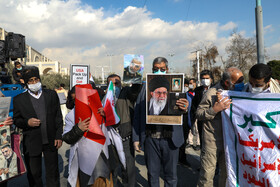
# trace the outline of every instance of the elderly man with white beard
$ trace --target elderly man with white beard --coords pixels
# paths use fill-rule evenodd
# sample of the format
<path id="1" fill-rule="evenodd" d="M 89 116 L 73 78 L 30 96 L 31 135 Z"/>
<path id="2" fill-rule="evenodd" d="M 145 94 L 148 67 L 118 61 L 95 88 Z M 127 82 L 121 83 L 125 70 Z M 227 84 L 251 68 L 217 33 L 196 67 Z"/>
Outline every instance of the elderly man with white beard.
<path id="1" fill-rule="evenodd" d="M 149 88 L 151 96 L 152 96 L 149 103 L 149 115 L 160 115 L 167 114 L 167 98 L 169 87 L 169 82 L 163 77 L 156 77 L 152 79 L 149 84 Z"/>

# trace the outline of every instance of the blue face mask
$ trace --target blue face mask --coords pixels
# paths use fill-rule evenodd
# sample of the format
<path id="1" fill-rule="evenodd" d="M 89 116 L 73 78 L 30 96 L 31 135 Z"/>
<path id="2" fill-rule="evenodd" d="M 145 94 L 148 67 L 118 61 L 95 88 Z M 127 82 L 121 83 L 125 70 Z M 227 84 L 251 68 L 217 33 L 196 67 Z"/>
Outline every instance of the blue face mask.
<path id="1" fill-rule="evenodd" d="M 162 72 L 159 68 L 158 71 L 155 71 L 152 73 L 157 74 L 166 74 L 166 71 L 164 71 Z"/>
<path id="2" fill-rule="evenodd" d="M 118 98 L 120 94 L 121 90 L 121 87 L 117 86 L 114 86 L 114 89 L 116 98 Z"/>
<path id="3" fill-rule="evenodd" d="M 234 91 L 242 91 L 244 88 L 244 84 L 242 81 L 241 83 L 235 84 L 234 87 Z"/>
<path id="4" fill-rule="evenodd" d="M 22 67 L 18 68 L 16 69 L 18 70 L 22 70 Z"/>

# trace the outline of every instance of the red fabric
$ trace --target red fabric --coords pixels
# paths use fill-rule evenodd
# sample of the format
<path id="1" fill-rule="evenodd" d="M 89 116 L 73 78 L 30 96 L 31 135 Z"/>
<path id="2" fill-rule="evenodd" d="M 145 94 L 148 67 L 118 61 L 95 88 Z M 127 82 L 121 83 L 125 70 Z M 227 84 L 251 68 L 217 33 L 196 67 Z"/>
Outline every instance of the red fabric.
<path id="1" fill-rule="evenodd" d="M 102 106 L 97 90 L 94 90 L 90 84 L 87 84 L 83 85 L 76 85 L 76 89 L 75 90 L 76 94 L 75 103 L 75 121 L 76 125 L 79 121 L 80 117 L 82 121 L 89 117 L 90 117 L 90 121 L 89 130 L 83 134 L 85 137 L 103 145 L 105 144 L 106 139 L 104 135 L 100 126 L 102 123 L 102 117 L 101 115 L 96 112 L 98 112 L 98 108 L 102 107 Z"/>
<path id="2" fill-rule="evenodd" d="M 20 147 L 20 134 L 15 134 L 15 133 L 11 135 L 12 139 L 11 144 L 13 145 L 11 146 L 13 150 L 16 154 L 17 155 L 17 159 L 18 173 L 21 174 L 25 173 L 26 172 L 26 168 L 23 160 L 21 156 Z"/>
<path id="3" fill-rule="evenodd" d="M 111 108 L 112 104 L 111 101 L 108 99 L 105 106 L 104 107 L 104 111 L 106 115 L 106 120 L 105 125 L 108 126 L 115 125 L 116 123 L 114 113 L 112 106 Z"/>

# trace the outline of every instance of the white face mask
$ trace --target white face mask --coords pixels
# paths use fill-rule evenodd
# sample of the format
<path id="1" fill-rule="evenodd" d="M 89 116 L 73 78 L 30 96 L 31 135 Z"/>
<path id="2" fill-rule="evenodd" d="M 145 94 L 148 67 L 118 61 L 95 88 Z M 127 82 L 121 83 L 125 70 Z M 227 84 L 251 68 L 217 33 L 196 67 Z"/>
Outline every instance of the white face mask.
<path id="1" fill-rule="evenodd" d="M 202 78 L 201 83 L 203 86 L 208 86 L 206 87 L 210 86 L 210 79 L 203 79 Z"/>
<path id="2" fill-rule="evenodd" d="M 252 87 L 252 86 L 249 82 L 249 91 L 252 93 L 259 93 L 263 92 L 265 86 L 263 87 Z"/>
<path id="3" fill-rule="evenodd" d="M 252 86 L 252 91 L 250 92 L 255 93 L 259 93 L 263 92 L 264 88 L 265 87 L 257 87 L 253 88 Z"/>
<path id="4" fill-rule="evenodd" d="M 189 91 L 189 87 L 184 87 L 184 92 L 185 92 Z"/>
<path id="5" fill-rule="evenodd" d="M 34 84 L 27 84 L 30 91 L 34 92 L 38 92 L 41 88 L 41 82 L 38 82 Z"/>
<path id="6" fill-rule="evenodd" d="M 194 85 L 190 84 L 189 85 L 189 89 L 193 89 L 194 87 Z"/>

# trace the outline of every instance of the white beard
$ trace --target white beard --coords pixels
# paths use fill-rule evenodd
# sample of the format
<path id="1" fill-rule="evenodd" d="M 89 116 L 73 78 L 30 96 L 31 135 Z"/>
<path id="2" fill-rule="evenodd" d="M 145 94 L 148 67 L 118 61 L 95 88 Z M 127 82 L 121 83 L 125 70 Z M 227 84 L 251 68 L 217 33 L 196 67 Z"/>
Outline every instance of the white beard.
<path id="1" fill-rule="evenodd" d="M 159 115 L 164 108 L 167 102 L 167 98 L 166 98 L 163 100 L 157 100 L 156 98 L 152 97 L 150 100 L 150 104 L 149 109 L 150 111 L 153 106 L 154 115 Z"/>

